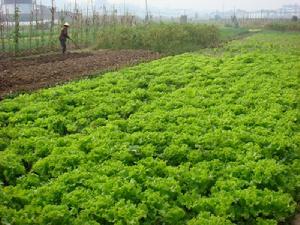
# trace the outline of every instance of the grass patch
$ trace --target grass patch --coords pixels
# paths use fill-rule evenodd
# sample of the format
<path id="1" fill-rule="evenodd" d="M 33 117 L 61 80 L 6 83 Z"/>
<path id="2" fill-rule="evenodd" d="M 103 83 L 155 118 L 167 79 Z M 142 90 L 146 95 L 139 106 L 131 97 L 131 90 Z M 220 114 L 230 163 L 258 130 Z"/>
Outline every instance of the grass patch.
<path id="1" fill-rule="evenodd" d="M 249 29 L 245 28 L 241 28 L 227 27 L 224 27 L 220 28 L 220 36 L 221 40 L 227 41 L 225 40 L 231 40 L 237 37 L 243 36 L 244 35 L 249 34 Z"/>

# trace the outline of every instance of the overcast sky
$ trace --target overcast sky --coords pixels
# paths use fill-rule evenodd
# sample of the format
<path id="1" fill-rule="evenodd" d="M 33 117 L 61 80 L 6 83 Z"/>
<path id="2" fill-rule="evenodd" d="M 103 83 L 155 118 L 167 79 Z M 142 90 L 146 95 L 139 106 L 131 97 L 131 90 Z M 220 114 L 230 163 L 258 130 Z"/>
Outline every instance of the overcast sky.
<path id="1" fill-rule="evenodd" d="M 223 6 L 225 10 L 235 8 L 252 10 L 261 9 L 275 9 L 279 8 L 285 4 L 300 4 L 300 0 L 148 0 L 148 5 L 161 8 L 176 8 L 200 10 L 223 10 Z M 141 6 L 145 5 L 145 0 L 125 0 L 126 3 L 132 3 Z M 124 0 L 108 0 L 111 3 L 123 3 Z"/>
<path id="2" fill-rule="evenodd" d="M 148 0 L 149 8 L 162 9 L 193 9 L 193 11 L 208 11 L 223 10 L 241 9 L 249 10 L 272 9 L 277 9 L 286 4 L 300 4 L 300 0 Z M 74 3 L 76 1 L 79 3 L 93 2 L 99 5 L 103 5 L 103 3 L 118 4 L 129 4 L 138 6 L 145 9 L 145 0 L 60 0 L 56 0 L 57 5 L 63 5 L 63 2 L 70 2 Z M 41 0 L 46 1 L 48 0 Z"/>

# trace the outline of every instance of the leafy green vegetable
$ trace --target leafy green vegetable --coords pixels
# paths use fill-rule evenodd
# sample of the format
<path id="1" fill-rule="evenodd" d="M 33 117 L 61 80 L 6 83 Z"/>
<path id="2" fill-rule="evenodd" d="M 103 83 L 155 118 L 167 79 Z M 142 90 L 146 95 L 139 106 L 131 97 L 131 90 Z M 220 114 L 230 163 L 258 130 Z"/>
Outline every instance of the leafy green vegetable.
<path id="1" fill-rule="evenodd" d="M 224 47 L 222 56 L 215 57 L 196 54 L 186 54 L 166 58 L 89 80 L 84 80 L 6 100 L 0 101 L 0 224 L 163 224 L 214 225 L 271 225 L 283 222 L 294 213 L 299 196 L 300 149 L 299 128 L 299 72 L 300 40 L 297 34 L 286 34 L 272 33 L 253 36 L 245 40 L 234 42 Z"/>

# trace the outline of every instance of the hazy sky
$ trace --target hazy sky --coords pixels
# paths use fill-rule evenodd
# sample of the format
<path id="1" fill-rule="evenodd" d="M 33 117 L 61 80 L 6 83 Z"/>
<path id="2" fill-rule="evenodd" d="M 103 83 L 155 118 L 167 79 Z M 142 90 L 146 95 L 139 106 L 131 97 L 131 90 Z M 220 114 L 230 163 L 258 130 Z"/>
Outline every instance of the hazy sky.
<path id="1" fill-rule="evenodd" d="M 193 11 L 213 11 L 217 10 L 221 11 L 224 9 L 225 11 L 229 10 L 238 9 L 252 10 L 269 9 L 276 9 L 280 8 L 284 4 L 300 4 L 300 0 L 148 0 L 149 8 L 162 9 L 164 10 L 169 9 L 193 9 Z M 57 5 L 61 6 L 66 2 L 73 3 L 77 1 L 77 3 L 82 3 L 93 2 L 99 5 L 103 5 L 103 3 L 118 4 L 128 4 L 135 5 L 141 8 L 145 9 L 145 0 L 60 0 L 56 0 Z M 44 2 L 48 0 L 42 0 Z"/>
<path id="2" fill-rule="evenodd" d="M 180 8 L 184 9 L 205 10 L 221 10 L 224 8 L 226 10 L 235 8 L 253 10 L 260 9 L 276 9 L 285 4 L 300 4 L 300 0 L 148 0 L 148 5 L 161 8 Z M 126 0 L 124 1 L 128 3 L 132 3 L 141 6 L 145 5 L 145 0 Z M 114 3 L 123 3 L 124 0 L 108 0 L 109 2 Z"/>

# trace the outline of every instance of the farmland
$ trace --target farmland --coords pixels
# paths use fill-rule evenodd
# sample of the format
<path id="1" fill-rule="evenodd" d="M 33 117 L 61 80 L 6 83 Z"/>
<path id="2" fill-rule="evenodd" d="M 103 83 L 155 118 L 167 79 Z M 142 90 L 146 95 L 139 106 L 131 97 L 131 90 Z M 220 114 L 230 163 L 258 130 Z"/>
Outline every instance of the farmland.
<path id="1" fill-rule="evenodd" d="M 119 69 L 125 66 L 130 66 L 162 57 L 162 55 L 154 52 L 139 50 L 124 50 L 120 51 L 104 50 L 99 51 L 93 51 L 71 52 L 66 55 L 64 55 L 57 53 L 53 53 L 35 56 L 31 56 L 22 58 L 8 58 L 0 59 L 0 99 L 9 96 L 14 96 L 20 93 L 31 91 L 42 88 L 45 88 L 74 80 L 88 77 L 109 71 Z"/>
<path id="2" fill-rule="evenodd" d="M 172 55 L 207 48 L 210 46 L 217 46 L 233 38 L 238 38 L 249 34 L 247 29 L 225 28 L 219 28 L 212 25 L 194 24 L 156 24 L 140 24 L 135 27 L 117 25 L 103 29 L 101 35 L 97 34 L 97 41 L 93 47 L 78 50 L 74 50 L 70 41 L 68 45 L 71 49 L 67 55 L 62 55 L 54 51 L 59 43 L 54 41 L 55 48 L 46 45 L 39 51 L 30 45 L 21 38 L 19 44 L 24 44 L 25 49 L 19 48 L 17 55 L 21 57 L 8 57 L 14 55 L 13 49 L 13 45 L 11 45 L 12 52 L 0 52 L 0 99 L 6 96 L 14 96 L 20 93 L 47 87 L 82 78 L 87 77 L 114 70 L 127 66 L 134 65 L 138 63 L 160 58 L 167 55 Z M 37 43 L 46 38 L 42 35 L 37 33 L 36 39 Z M 76 30 L 72 29 L 72 37 Z M 26 29 L 23 33 L 26 38 Z M 84 41 L 77 42 L 82 44 Z M 51 48 L 54 52 L 49 51 Z"/>
<path id="3" fill-rule="evenodd" d="M 0 102 L 0 220 L 2 224 L 120 224 L 255 225 L 275 225 L 281 222 L 285 223 L 295 212 L 299 201 L 300 143 L 299 115 L 300 39 L 298 33 L 280 33 L 272 32 L 254 35 L 243 40 L 234 41 L 219 49 L 215 49 L 206 54 L 190 53 L 167 57 L 114 72 L 107 73 L 100 77 L 73 82 L 62 86 L 41 90 L 31 94 L 24 94 Z"/>

